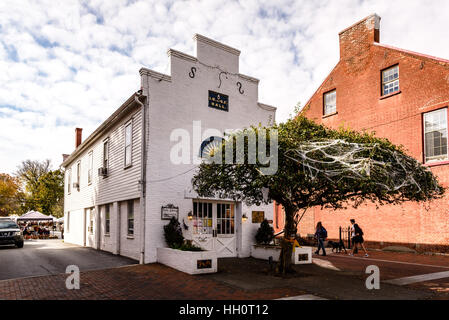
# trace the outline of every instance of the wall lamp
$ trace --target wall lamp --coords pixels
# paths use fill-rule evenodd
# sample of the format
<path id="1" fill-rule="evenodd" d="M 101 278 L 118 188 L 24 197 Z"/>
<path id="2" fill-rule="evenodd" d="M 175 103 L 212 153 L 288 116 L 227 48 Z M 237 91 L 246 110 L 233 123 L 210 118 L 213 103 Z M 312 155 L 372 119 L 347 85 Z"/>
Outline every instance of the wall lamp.
<path id="1" fill-rule="evenodd" d="M 247 220 L 248 218 L 245 213 L 244 215 L 243 213 L 242 218 L 242 222 L 248 221 Z"/>
<path id="2" fill-rule="evenodd" d="M 188 220 L 192 220 L 193 218 L 193 216 L 192 211 L 189 211 L 187 216 Z"/>

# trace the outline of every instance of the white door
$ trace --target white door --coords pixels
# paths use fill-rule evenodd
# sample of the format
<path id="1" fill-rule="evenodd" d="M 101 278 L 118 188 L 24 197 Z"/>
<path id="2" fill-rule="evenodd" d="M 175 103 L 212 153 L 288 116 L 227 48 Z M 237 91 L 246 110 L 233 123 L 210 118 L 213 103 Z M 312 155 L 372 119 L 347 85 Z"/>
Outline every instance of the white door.
<path id="1" fill-rule="evenodd" d="M 215 234 L 215 248 L 218 257 L 236 257 L 236 247 L 235 224 L 235 209 L 234 204 L 230 203 L 216 203 Z"/>
<path id="2" fill-rule="evenodd" d="M 192 232 L 193 236 L 193 243 L 198 246 L 206 250 L 215 250 L 217 254 L 217 257 L 235 257 L 236 255 L 235 217 L 235 208 L 233 203 L 225 203 L 194 201 L 193 204 L 193 228 Z"/>

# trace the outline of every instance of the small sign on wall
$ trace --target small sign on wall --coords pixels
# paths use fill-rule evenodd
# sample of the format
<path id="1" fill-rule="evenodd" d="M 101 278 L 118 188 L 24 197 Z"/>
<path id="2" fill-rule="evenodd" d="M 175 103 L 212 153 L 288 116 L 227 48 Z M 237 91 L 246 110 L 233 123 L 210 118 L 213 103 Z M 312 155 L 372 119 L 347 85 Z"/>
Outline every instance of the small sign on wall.
<path id="1" fill-rule="evenodd" d="M 209 107 L 225 111 L 229 111 L 229 98 L 227 95 L 219 93 L 212 91 L 209 90 L 208 101 L 208 105 Z"/>
<path id="2" fill-rule="evenodd" d="M 197 269 L 207 269 L 212 268 L 212 260 L 210 259 L 206 259 L 204 260 L 197 260 Z"/>
<path id="3" fill-rule="evenodd" d="M 265 217 L 264 215 L 264 211 L 252 211 L 252 223 L 262 223 Z"/>
<path id="4" fill-rule="evenodd" d="M 173 204 L 169 204 L 165 206 L 162 206 L 161 209 L 161 219 L 164 220 L 169 220 L 173 217 L 175 217 L 177 220 L 179 217 L 179 207 L 175 207 Z"/>

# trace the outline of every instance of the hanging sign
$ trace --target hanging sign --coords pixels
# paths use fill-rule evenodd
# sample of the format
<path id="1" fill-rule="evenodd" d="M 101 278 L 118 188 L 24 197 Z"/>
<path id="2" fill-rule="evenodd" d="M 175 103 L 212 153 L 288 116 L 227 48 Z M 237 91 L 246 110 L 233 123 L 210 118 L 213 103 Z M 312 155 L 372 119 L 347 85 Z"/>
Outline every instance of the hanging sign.
<path id="1" fill-rule="evenodd" d="M 226 95 L 212 91 L 209 90 L 208 99 L 208 105 L 209 107 L 225 111 L 229 111 L 229 99 L 228 95 Z"/>

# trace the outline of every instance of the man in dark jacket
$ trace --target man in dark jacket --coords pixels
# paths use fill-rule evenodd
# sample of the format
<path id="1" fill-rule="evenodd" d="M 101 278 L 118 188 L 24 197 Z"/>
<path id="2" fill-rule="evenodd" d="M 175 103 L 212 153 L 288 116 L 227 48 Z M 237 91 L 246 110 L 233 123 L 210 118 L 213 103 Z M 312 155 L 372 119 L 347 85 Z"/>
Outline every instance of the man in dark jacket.
<path id="1" fill-rule="evenodd" d="M 324 241 L 326 240 L 327 236 L 327 232 L 325 228 L 323 227 L 321 222 L 318 222 L 316 228 L 315 237 L 318 241 L 318 248 L 316 252 L 314 253 L 319 255 L 320 249 L 324 250 L 323 251 L 323 256 L 326 256 L 326 253 L 324 245 Z"/>
<path id="2" fill-rule="evenodd" d="M 355 219 L 351 219 L 350 221 L 352 226 L 351 227 L 351 236 L 353 244 L 353 248 L 352 253 L 348 254 L 352 256 L 353 256 L 359 244 L 359 242 L 365 253 L 365 257 L 369 256 L 366 249 L 364 245 L 363 232 L 361 228 L 355 223 Z"/>

